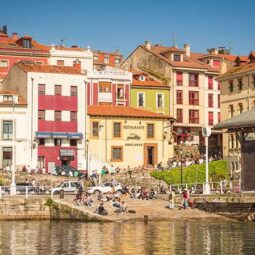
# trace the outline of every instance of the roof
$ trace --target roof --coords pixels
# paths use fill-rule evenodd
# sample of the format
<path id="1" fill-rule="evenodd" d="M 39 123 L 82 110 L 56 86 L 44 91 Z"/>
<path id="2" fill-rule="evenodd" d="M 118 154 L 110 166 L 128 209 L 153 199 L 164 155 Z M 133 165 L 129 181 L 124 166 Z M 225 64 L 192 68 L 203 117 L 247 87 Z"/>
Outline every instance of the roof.
<path id="1" fill-rule="evenodd" d="M 0 94 L 3 95 L 15 95 L 18 93 L 16 91 L 12 90 L 0 90 Z"/>
<path id="2" fill-rule="evenodd" d="M 55 73 L 66 74 L 70 74 L 81 75 L 81 71 L 78 69 L 74 67 L 70 66 L 63 66 L 49 65 L 30 63 L 29 64 L 27 63 L 22 61 L 15 64 L 15 65 L 22 69 L 23 71 L 28 72 L 48 73 Z"/>
<path id="3" fill-rule="evenodd" d="M 118 117 L 126 117 L 145 118 L 150 118 L 169 119 L 173 119 L 174 121 L 174 118 L 168 115 L 164 115 L 159 113 L 151 112 L 149 111 L 136 108 L 124 106 L 89 106 L 88 109 L 88 115 L 95 116 L 99 116 Z"/>
<path id="4" fill-rule="evenodd" d="M 252 108 L 254 109 L 242 113 L 236 116 L 221 122 L 215 125 L 214 128 L 219 129 L 233 129 L 238 128 L 253 127 L 251 126 L 255 127 L 255 108 Z"/>
<path id="5" fill-rule="evenodd" d="M 95 54 L 100 54 L 109 55 L 118 56 L 122 57 L 122 54 L 118 51 L 113 52 L 109 52 L 98 50 L 93 50 L 91 51 Z"/>

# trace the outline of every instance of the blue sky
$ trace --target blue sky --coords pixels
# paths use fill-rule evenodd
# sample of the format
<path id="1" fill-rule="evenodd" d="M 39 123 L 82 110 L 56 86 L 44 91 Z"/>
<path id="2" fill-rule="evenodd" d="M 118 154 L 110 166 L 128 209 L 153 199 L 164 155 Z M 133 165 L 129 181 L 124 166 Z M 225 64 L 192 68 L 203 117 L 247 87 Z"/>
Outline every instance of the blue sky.
<path id="1" fill-rule="evenodd" d="M 191 1 L 185 0 L 180 1 L 164 0 L 97 0 L 92 1 L 84 0 L 32 0 L 19 1 L 15 0 L 1 1 L 0 26 L 7 24 L 9 33 L 16 32 L 20 34 L 29 34 L 39 42 L 46 44 L 60 44 L 61 39 L 65 39 L 65 46 L 76 45 L 83 47 L 89 46 L 94 49 L 113 51 L 118 47 L 126 57 L 138 45 L 147 40 L 165 45 L 171 45 L 174 32 L 178 47 L 183 47 L 183 43 L 190 43 L 192 52 L 203 52 L 208 48 L 220 46 L 228 47 L 230 42 L 233 54 L 247 55 L 251 50 L 255 50 L 255 36 L 254 29 L 255 21 L 254 17 L 255 1 L 251 0 L 195 0 Z"/>

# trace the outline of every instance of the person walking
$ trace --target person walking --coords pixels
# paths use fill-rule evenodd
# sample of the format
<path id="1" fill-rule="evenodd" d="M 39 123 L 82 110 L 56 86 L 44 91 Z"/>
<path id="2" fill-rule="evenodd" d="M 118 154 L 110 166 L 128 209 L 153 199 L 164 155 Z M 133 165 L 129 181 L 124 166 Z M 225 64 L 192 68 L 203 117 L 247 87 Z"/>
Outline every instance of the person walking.
<path id="1" fill-rule="evenodd" d="M 169 209 L 172 209 L 170 210 L 174 209 L 175 205 L 175 193 L 173 189 L 172 190 L 169 195 Z"/>

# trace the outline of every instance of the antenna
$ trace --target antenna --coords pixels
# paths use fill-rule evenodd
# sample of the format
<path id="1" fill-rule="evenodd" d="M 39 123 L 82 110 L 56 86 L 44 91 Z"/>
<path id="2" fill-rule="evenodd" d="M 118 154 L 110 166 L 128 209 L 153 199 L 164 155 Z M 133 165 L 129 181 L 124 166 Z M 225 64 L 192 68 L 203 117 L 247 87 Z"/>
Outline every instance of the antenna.
<path id="1" fill-rule="evenodd" d="M 173 34 L 173 40 L 172 38 L 173 42 L 173 47 L 177 46 L 176 45 L 176 44 L 175 31 Z"/>
<path id="2" fill-rule="evenodd" d="M 59 41 L 61 41 L 61 46 L 63 46 L 63 44 L 66 39 L 64 38 L 63 38 Z"/>

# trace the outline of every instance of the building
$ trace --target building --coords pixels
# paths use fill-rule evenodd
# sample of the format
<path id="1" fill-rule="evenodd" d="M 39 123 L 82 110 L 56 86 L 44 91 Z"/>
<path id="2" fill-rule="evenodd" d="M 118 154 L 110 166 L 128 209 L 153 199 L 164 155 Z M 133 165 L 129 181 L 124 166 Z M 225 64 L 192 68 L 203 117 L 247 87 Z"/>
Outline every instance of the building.
<path id="1" fill-rule="evenodd" d="M 14 91 L 10 90 L 0 90 L 0 120 L 1 124 L 0 129 L 0 169 L 10 166 L 14 164 L 15 168 L 22 169 L 22 166 L 26 165 L 27 163 L 26 159 L 29 157 L 29 145 L 28 141 L 29 135 L 26 128 L 23 127 L 24 123 L 27 123 L 28 118 L 27 111 L 27 105 L 25 100 L 21 97 Z M 13 154 L 14 156 L 14 162 L 13 159 Z"/>
<path id="2" fill-rule="evenodd" d="M 108 52 L 97 50 L 93 50 L 93 61 L 94 69 L 99 70 L 104 69 L 106 65 L 107 66 L 115 67 L 119 67 L 121 63 L 123 60 L 123 55 L 119 52 L 118 48 L 115 52 Z"/>
<path id="3" fill-rule="evenodd" d="M 170 104 L 169 99 L 170 101 L 170 87 L 166 84 L 159 80 L 157 80 L 145 72 L 137 70 L 131 70 L 133 74 L 133 79 L 131 87 L 131 107 L 134 107 L 163 114 L 168 115 L 171 113 L 169 108 Z"/>
<path id="4" fill-rule="evenodd" d="M 47 64 L 49 57 L 49 47 L 41 44 L 36 41 L 30 36 L 26 35 L 21 37 L 16 33 L 14 33 L 10 36 L 8 35 L 6 26 L 5 25 L 1 31 L 0 29 L 0 84 L 14 64 L 20 61 L 27 60 L 33 61 L 39 64 Z"/>
<path id="5" fill-rule="evenodd" d="M 145 165 L 149 167 L 155 167 L 160 162 L 166 163 L 169 158 L 173 157 L 173 153 L 172 124 L 175 120 L 170 116 L 130 107 L 98 106 L 88 106 L 88 113 L 90 120 L 89 153 L 98 155 L 100 161 L 101 167 L 106 163 L 120 168 L 135 167 L 139 165 Z"/>
<path id="6" fill-rule="evenodd" d="M 220 121 L 220 90 L 218 82 L 214 79 L 219 75 L 219 69 L 213 67 L 208 64 L 193 57 L 191 53 L 190 45 L 185 44 L 183 50 L 174 46 L 169 47 L 157 44 L 152 45 L 150 41 L 146 41 L 144 45 L 139 45 L 128 57 L 122 64 L 122 68 L 135 68 L 144 71 L 165 83 L 170 87 L 170 96 L 169 103 L 170 115 L 177 119 L 177 122 L 174 126 L 174 131 L 176 134 L 176 143 L 203 144 L 203 138 L 201 132 L 202 125 L 207 125 L 211 127 Z M 221 134 L 214 132 L 210 138 L 210 149 L 213 154 L 219 152 L 221 144 Z"/>
<path id="7" fill-rule="evenodd" d="M 56 165 L 67 164 L 79 169 L 85 169 L 85 146 L 84 137 L 86 141 L 85 129 L 86 121 L 86 101 L 85 99 L 87 76 L 81 73 L 80 65 L 74 65 L 74 67 L 64 66 L 40 65 L 33 63 L 19 62 L 14 65 L 8 74 L 4 82 L 4 87 L 18 91 L 21 96 L 27 101 L 27 110 L 28 120 L 21 125 L 22 129 L 26 129 L 29 135 L 29 157 L 26 159 L 33 169 L 37 166 L 44 167 L 49 171 Z"/>
<path id="8" fill-rule="evenodd" d="M 255 52 L 251 52 L 249 57 L 245 59 L 238 57 L 236 59 L 236 65 L 217 79 L 221 82 L 221 107 L 222 119 L 223 121 L 230 118 L 238 115 L 255 107 Z M 231 174 L 233 176 L 236 172 L 239 173 L 240 169 L 240 160 L 241 156 L 240 145 L 236 136 L 235 133 L 228 132 L 223 135 L 223 155 L 226 160 L 228 160 Z M 246 59 L 250 60 L 247 63 Z"/>

